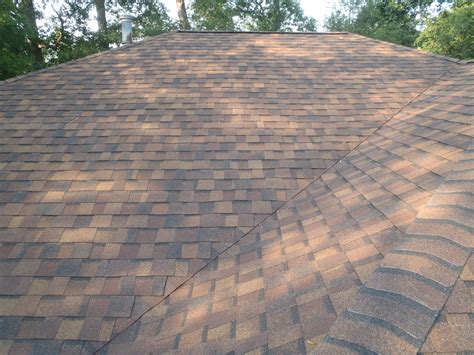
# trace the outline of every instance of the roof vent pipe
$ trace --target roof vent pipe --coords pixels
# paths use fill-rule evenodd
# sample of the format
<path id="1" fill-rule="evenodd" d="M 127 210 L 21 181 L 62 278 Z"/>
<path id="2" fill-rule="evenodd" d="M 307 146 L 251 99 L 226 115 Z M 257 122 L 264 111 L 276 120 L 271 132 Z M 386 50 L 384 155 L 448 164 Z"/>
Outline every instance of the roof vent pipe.
<path id="1" fill-rule="evenodd" d="M 128 44 L 132 43 L 132 22 L 133 16 L 125 14 L 122 14 L 120 17 L 121 24 L 122 40 L 122 45 Z"/>

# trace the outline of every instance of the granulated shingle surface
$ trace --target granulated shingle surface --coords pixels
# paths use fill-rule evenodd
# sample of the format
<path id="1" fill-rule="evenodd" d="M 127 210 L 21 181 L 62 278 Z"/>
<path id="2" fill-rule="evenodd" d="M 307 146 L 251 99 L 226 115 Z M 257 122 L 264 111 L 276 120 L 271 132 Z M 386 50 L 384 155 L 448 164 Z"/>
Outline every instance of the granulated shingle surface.
<path id="1" fill-rule="evenodd" d="M 253 351 L 281 353 L 315 351 L 468 351 L 472 312 L 469 306 L 469 256 L 472 251 L 472 170 L 469 146 L 473 138 L 472 66 L 350 34 L 284 34 L 172 33 L 44 71 L 0 85 L 0 254 L 0 341 L 2 352 L 101 352 L 122 353 L 151 352 L 242 353 Z M 447 328 L 460 339 L 457 347 L 442 339 Z"/>

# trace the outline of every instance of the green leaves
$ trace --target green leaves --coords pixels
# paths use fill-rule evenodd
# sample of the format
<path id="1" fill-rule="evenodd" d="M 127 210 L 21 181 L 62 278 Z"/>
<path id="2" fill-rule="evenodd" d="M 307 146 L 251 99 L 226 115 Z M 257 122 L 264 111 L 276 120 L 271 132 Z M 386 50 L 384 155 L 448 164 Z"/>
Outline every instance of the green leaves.
<path id="1" fill-rule="evenodd" d="M 0 42 L 0 80 L 25 73 L 34 69 L 34 59 L 31 52 L 27 34 L 28 34 L 28 26 L 26 17 L 15 4 L 12 0 L 2 0 L 0 3 L 0 38 L 3 38 Z"/>
<path id="2" fill-rule="evenodd" d="M 422 49 L 439 54 L 445 55 L 461 59 L 470 59 L 474 58 L 474 4 L 467 1 L 459 1 L 452 9 L 443 11 L 436 18 L 429 20 L 426 27 L 422 32 L 415 43 Z"/>
<path id="3" fill-rule="evenodd" d="M 193 0 L 191 7 L 193 13 L 192 18 L 196 29 L 203 30 L 242 31 L 316 31 L 316 21 L 312 18 L 305 16 L 300 4 L 299 0 Z"/>
<path id="4" fill-rule="evenodd" d="M 196 0 L 191 3 L 192 15 L 192 19 L 195 29 L 199 30 L 224 31 L 236 31 L 239 27 L 239 11 L 237 10 L 235 1 L 223 0 Z"/>
<path id="5" fill-rule="evenodd" d="M 120 30 L 119 15 L 120 11 L 126 11 L 134 16 L 134 35 L 135 39 L 141 39 L 172 30 L 177 28 L 177 22 L 170 18 L 164 5 L 158 0 L 119 0 L 121 8 L 117 6 L 115 0 L 98 1 L 94 0 L 37 0 L 32 6 L 32 0 L 0 0 L 0 63 L 0 79 L 4 79 L 31 71 L 40 67 L 53 65 L 79 58 L 120 44 Z M 94 23 L 98 6 L 105 11 L 106 16 L 101 18 L 102 22 L 100 32 L 90 27 Z M 49 17 L 36 32 L 36 20 L 43 17 L 41 10 L 48 8 Z"/>
<path id="6" fill-rule="evenodd" d="M 347 31 L 390 42 L 401 44 L 407 46 L 413 46 L 418 33 L 417 28 L 418 22 L 416 14 L 408 3 L 400 2 L 392 0 L 368 0 L 364 1 L 356 0 L 347 0 L 342 2 L 342 8 L 333 12 L 330 17 L 326 20 L 325 25 L 330 31 Z"/>
<path id="7" fill-rule="evenodd" d="M 157 35 L 161 33 L 170 31 L 178 28 L 178 22 L 170 18 L 164 5 L 158 0 L 121 0 L 120 4 L 123 10 L 128 13 L 134 16 L 133 24 L 134 26 L 134 31 L 133 36 L 137 39 L 142 39 L 148 37 Z M 111 9 L 110 12 L 113 13 L 113 17 L 112 21 L 118 25 L 119 9 Z"/>
<path id="8" fill-rule="evenodd" d="M 382 40 L 409 46 L 417 46 L 425 50 L 462 59 L 474 58 L 474 5 L 471 0 L 442 0 L 437 2 L 438 7 L 442 3 L 452 3 L 452 9 L 442 11 L 437 17 L 426 20 L 425 28 L 420 34 L 418 29 L 423 26 L 422 19 L 427 17 L 428 7 L 432 5 L 434 0 L 341 0 L 341 7 L 334 10 L 330 17 L 326 18 L 325 27 L 331 31 L 347 31 L 357 33 Z"/>

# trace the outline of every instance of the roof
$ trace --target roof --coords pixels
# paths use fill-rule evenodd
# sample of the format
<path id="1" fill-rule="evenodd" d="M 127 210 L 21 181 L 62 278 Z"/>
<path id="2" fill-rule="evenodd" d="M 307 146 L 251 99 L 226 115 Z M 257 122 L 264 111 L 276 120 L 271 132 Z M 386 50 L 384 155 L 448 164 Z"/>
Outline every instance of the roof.
<path id="1" fill-rule="evenodd" d="M 473 223 L 473 65 L 431 55 L 352 34 L 210 33 L 177 32 L 14 79 L 0 84 L 0 341 L 2 352 L 65 352 L 158 353 L 335 352 L 444 352 L 473 350 Z"/>

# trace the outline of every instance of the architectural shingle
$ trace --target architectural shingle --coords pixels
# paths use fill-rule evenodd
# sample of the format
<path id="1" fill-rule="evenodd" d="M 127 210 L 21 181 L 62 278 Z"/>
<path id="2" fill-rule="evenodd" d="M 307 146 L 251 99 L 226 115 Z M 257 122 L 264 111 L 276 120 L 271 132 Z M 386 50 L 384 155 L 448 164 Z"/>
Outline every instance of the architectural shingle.
<path id="1" fill-rule="evenodd" d="M 127 353 L 148 352 L 218 353 L 273 352 L 417 352 L 472 351 L 472 183 L 473 115 L 472 65 L 349 34 L 191 33 L 177 32 L 39 72 L 0 84 L 0 323 L 2 352 L 95 352 Z"/>

